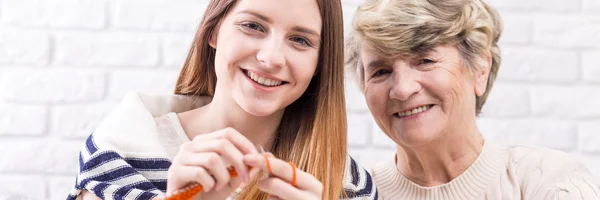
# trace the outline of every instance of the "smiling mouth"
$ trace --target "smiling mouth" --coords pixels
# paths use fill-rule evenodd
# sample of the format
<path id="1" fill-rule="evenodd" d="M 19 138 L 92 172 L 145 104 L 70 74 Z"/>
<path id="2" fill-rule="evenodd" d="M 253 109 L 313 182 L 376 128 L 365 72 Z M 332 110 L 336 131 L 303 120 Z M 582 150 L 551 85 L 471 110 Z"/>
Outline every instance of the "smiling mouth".
<path id="1" fill-rule="evenodd" d="M 435 105 L 431 104 L 430 105 L 426 105 L 418 107 L 408 111 L 405 111 L 393 114 L 396 115 L 398 117 L 405 117 L 417 114 L 428 110 Z"/>
<path id="2" fill-rule="evenodd" d="M 275 87 L 283 85 L 287 83 L 286 81 L 280 81 L 271 79 L 264 77 L 261 76 L 253 72 L 246 70 L 242 69 L 242 70 L 246 76 L 256 83 L 262 86 L 269 87 Z"/>

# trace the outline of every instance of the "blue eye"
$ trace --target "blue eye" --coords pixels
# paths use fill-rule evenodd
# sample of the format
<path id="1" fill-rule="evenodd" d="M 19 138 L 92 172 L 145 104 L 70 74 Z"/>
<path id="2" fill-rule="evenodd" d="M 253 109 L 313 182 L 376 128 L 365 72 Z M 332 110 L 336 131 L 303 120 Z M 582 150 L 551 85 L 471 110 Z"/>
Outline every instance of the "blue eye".
<path id="1" fill-rule="evenodd" d="M 308 40 L 304 38 L 300 37 L 292 37 L 290 40 L 299 44 L 305 46 L 309 47 L 312 46 Z"/>
<path id="2" fill-rule="evenodd" d="M 250 29 L 254 31 L 257 31 L 264 32 L 264 29 L 259 24 L 251 22 L 247 22 L 249 23 L 245 23 L 241 24 L 242 27 L 246 29 Z"/>

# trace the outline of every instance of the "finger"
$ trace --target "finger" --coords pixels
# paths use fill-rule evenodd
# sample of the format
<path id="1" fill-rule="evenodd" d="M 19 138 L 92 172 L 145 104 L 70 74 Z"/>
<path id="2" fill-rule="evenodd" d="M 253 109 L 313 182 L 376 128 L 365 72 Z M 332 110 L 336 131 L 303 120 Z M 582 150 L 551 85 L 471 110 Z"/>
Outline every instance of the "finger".
<path id="1" fill-rule="evenodd" d="M 202 167 L 206 170 L 213 176 L 216 181 L 215 189 L 219 190 L 225 186 L 229 182 L 231 178 L 227 169 L 227 168 L 222 159 L 217 153 L 211 152 L 201 153 L 197 153 L 181 152 L 183 158 L 180 159 L 181 164 L 192 167 Z"/>
<path id="2" fill-rule="evenodd" d="M 196 182 L 202 185 L 203 191 L 207 192 L 212 190 L 215 185 L 215 181 L 211 175 L 202 167 L 192 166 L 176 166 L 169 169 L 169 176 L 174 178 L 170 178 L 168 184 L 169 184 L 169 188 L 168 192 L 170 193 L 183 187 L 192 182 Z"/>
<path id="3" fill-rule="evenodd" d="M 249 175 L 248 168 L 243 162 L 243 155 L 241 151 L 237 148 L 228 140 L 221 140 L 220 142 L 222 146 L 220 147 L 222 147 L 220 152 L 222 156 L 227 161 L 235 168 L 237 174 L 244 182 L 248 182 L 249 180 Z"/>
<path id="4" fill-rule="evenodd" d="M 256 148 L 253 143 L 240 133 L 236 130 L 232 128 L 226 128 L 219 131 L 215 132 L 215 136 L 218 138 L 227 138 L 234 145 L 244 154 L 258 154 L 258 152 Z"/>
<path id="5" fill-rule="evenodd" d="M 192 142 L 195 143 L 201 142 L 209 140 L 220 139 L 226 138 L 232 141 L 233 144 L 237 147 L 245 154 L 257 154 L 258 152 L 254 144 L 243 135 L 236 130 L 232 128 L 226 128 L 211 133 L 199 135 L 193 138 Z"/>
<path id="6" fill-rule="evenodd" d="M 313 176 L 301 170 L 292 167 L 289 163 L 276 158 L 269 157 L 268 159 L 271 170 L 271 174 L 289 183 L 293 181 L 294 169 L 296 173 L 296 187 L 306 190 L 313 191 L 318 191 L 322 188 L 322 184 Z M 246 155 L 243 162 L 250 166 L 258 168 L 264 171 L 268 172 L 268 168 L 266 158 L 262 155 Z"/>
<path id="7" fill-rule="evenodd" d="M 215 152 L 222 156 L 224 160 L 226 166 L 232 165 L 235 169 L 238 176 L 241 177 L 244 182 L 248 182 L 249 178 L 247 166 L 243 162 L 243 155 L 241 151 L 232 144 L 229 140 L 224 138 L 225 139 L 214 139 L 202 142 L 195 145 L 190 145 L 188 150 L 195 152 Z"/>
<path id="8" fill-rule="evenodd" d="M 262 191 L 267 193 L 271 196 L 282 199 L 299 199 L 308 195 L 306 193 L 279 178 L 273 177 L 271 178 L 267 178 L 263 179 L 258 182 L 258 188 Z"/>
<path id="9" fill-rule="evenodd" d="M 268 195 L 267 200 L 280 200 L 282 199 L 278 197 L 273 195 Z"/>

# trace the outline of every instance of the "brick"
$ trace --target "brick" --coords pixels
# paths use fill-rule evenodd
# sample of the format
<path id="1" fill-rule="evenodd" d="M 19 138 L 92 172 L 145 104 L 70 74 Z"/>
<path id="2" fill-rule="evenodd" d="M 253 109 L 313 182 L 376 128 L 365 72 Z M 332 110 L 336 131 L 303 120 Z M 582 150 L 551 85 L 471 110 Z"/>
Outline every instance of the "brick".
<path id="1" fill-rule="evenodd" d="M 163 0 L 125 0 L 121 1 L 115 1 L 115 6 L 114 23 L 117 28 L 122 29 L 147 30 L 176 31 L 195 31 L 197 28 L 202 16 L 208 5 L 208 1 L 186 0 L 173 1 Z"/>
<path id="2" fill-rule="evenodd" d="M 488 118 L 481 118 L 476 121 L 482 134 L 488 139 L 495 142 L 506 144 L 517 144 L 543 146 L 549 148 L 565 150 L 570 150 L 574 148 L 577 142 L 576 140 L 577 136 L 576 126 L 572 123 L 559 120 L 541 119 L 536 119 L 508 120 Z"/>
<path id="3" fill-rule="evenodd" d="M 87 34 L 71 34 L 57 35 L 55 45 L 56 45 L 55 54 L 56 60 L 59 64 L 80 65 L 107 66 L 134 67 L 149 67 L 156 66 L 159 61 L 159 47 L 157 39 L 152 37 L 145 37 L 145 35 L 109 33 L 91 33 Z"/>
<path id="4" fill-rule="evenodd" d="M 584 11 L 587 11 L 591 13 L 596 13 L 600 12 L 600 1 L 596 0 L 583 0 L 582 7 Z"/>
<path id="5" fill-rule="evenodd" d="M 13 70 L 7 70 L 2 72 L 4 78 L 0 79 L 0 91 L 3 91 L 5 100 L 12 102 L 49 103 L 67 103 L 97 101 L 103 98 L 105 85 L 105 76 L 102 72 L 88 71 L 81 71 L 62 69 L 15 69 Z"/>
<path id="6" fill-rule="evenodd" d="M 345 6 L 357 6 L 365 2 L 365 0 L 342 0 L 342 5 Z"/>
<path id="7" fill-rule="evenodd" d="M 586 153 L 600 154 L 600 140 L 600 132 L 597 130 L 600 130 L 600 121 L 590 121 L 588 122 L 583 122 L 579 124 L 578 129 L 580 135 L 579 140 L 579 145 L 581 150 Z"/>
<path id="8" fill-rule="evenodd" d="M 49 138 L 40 138 L 38 139 L 4 139 L 0 140 L 0 172 L 9 173 L 45 173 L 71 175 L 76 174 L 78 170 L 78 153 L 83 144 L 83 140 L 79 141 L 65 141 Z"/>
<path id="9" fill-rule="evenodd" d="M 52 115 L 51 134 L 65 138 L 85 139 L 95 130 L 102 121 L 114 107 L 114 104 L 108 103 L 100 103 L 98 104 L 76 105 L 57 106 L 52 109 Z"/>
<path id="10" fill-rule="evenodd" d="M 353 20 L 355 12 L 357 8 L 357 6 L 351 3 L 345 3 L 342 8 L 343 13 L 344 31 L 344 35 L 346 39 L 353 30 Z"/>
<path id="11" fill-rule="evenodd" d="M 530 16 L 526 15 L 521 15 L 504 12 L 500 12 L 500 15 L 503 22 L 503 31 L 499 42 L 502 44 L 526 44 L 530 43 L 533 34 L 533 30 L 532 28 L 533 24 L 533 20 Z"/>
<path id="12" fill-rule="evenodd" d="M 567 151 L 575 149 L 577 144 L 577 128 L 575 124 L 567 121 L 559 120 L 536 119 L 533 123 L 534 127 L 534 133 L 537 137 L 535 142 L 539 145 L 549 148 L 557 149 Z"/>
<path id="13" fill-rule="evenodd" d="M 500 117 L 524 117 L 529 115 L 530 109 L 530 92 L 528 88 L 523 86 L 515 85 L 504 85 L 498 84 L 493 87 L 484 106 L 482 111 L 481 116 Z"/>
<path id="14" fill-rule="evenodd" d="M 178 36 L 168 37 L 163 40 L 163 52 L 162 50 L 164 61 L 164 65 L 179 69 L 182 67 L 192 44 L 193 38 L 193 34 L 189 34 L 184 36 Z"/>
<path id="15" fill-rule="evenodd" d="M 54 176 L 47 178 L 49 179 L 48 183 L 49 193 L 50 200 L 64 200 L 69 192 L 73 189 L 75 182 L 75 175 L 71 176 Z"/>
<path id="16" fill-rule="evenodd" d="M 485 138 L 495 142 L 506 144 L 511 144 L 514 138 L 510 138 L 514 135 L 519 135 L 524 138 L 532 136 L 533 127 L 529 125 L 526 121 L 520 120 L 503 120 L 491 118 L 477 118 L 477 124 L 480 131 L 485 137 Z M 531 141 L 533 139 L 527 139 Z"/>
<path id="17" fill-rule="evenodd" d="M 530 0 L 526 1 L 518 0 L 491 0 L 489 1 L 494 8 L 502 10 L 527 11 L 577 11 L 579 8 L 580 0 Z"/>
<path id="18" fill-rule="evenodd" d="M 0 64 L 13 64 L 36 65 L 45 65 L 49 62 L 50 42 L 47 34 L 27 31 L 7 31 L 0 29 Z"/>
<path id="19" fill-rule="evenodd" d="M 132 91 L 161 94 L 172 94 L 180 71 L 170 70 L 171 71 L 163 70 L 152 71 L 138 70 L 116 70 L 118 71 L 113 71 L 110 77 L 109 95 L 108 99 L 115 101 L 119 101 L 126 94 Z"/>
<path id="20" fill-rule="evenodd" d="M 347 109 L 347 110 L 360 112 L 361 111 L 368 111 L 368 106 L 367 106 L 365 98 L 363 94 L 358 88 L 354 82 L 348 78 L 346 78 L 345 85 L 345 98 Z"/>
<path id="21" fill-rule="evenodd" d="M 5 200 L 35 199 L 36 200 L 46 199 L 46 183 L 42 176 L 34 175 L 28 175 L 0 174 L 0 193 L 0 199 Z M 63 198 L 66 198 L 66 194 Z"/>
<path id="22" fill-rule="evenodd" d="M 370 135 L 370 115 L 366 114 L 356 113 L 348 113 L 348 134 L 347 138 L 349 146 L 362 146 L 367 145 L 368 139 Z"/>
<path id="23" fill-rule="evenodd" d="M 593 51 L 591 52 L 586 52 L 582 53 L 582 72 L 583 80 L 593 82 L 600 82 L 600 63 L 596 61 L 600 58 L 600 51 Z"/>
<path id="24" fill-rule="evenodd" d="M 508 47 L 504 47 L 502 50 L 503 62 L 500 68 L 498 80 L 505 80 L 538 81 L 544 82 L 563 83 L 569 83 L 577 81 L 579 77 L 579 57 L 577 53 L 578 52 L 562 50 L 549 50 L 538 48 Z"/>
<path id="25" fill-rule="evenodd" d="M 390 159 L 394 159 L 394 156 L 397 150 L 393 149 L 384 149 L 362 148 L 349 148 L 349 154 L 354 158 L 356 162 L 367 170 L 371 171 L 373 167 L 377 164 L 381 162 L 387 161 Z"/>
<path id="26" fill-rule="evenodd" d="M 596 102 L 600 102 L 600 87 L 574 86 L 541 86 L 533 89 L 532 92 L 532 112 L 535 117 L 547 117 L 549 116 L 557 118 L 578 119 L 582 119 L 596 117 L 600 117 L 600 105 Z"/>
<path id="27" fill-rule="evenodd" d="M 3 110 L 0 113 L 0 135 L 20 135 L 37 136 L 42 135 L 46 130 L 48 118 L 47 120 L 48 113 L 47 110 L 44 106 L 23 105 L 9 104 L 0 102 L 0 110 Z"/>
<path id="28" fill-rule="evenodd" d="M 534 22 L 534 43 L 540 45 L 556 47 L 577 48 L 589 48 L 600 47 L 600 38 L 596 36 L 600 34 L 600 16 L 590 15 L 540 15 L 535 17 Z"/>
<path id="29" fill-rule="evenodd" d="M 371 118 L 371 124 L 372 122 L 371 130 L 372 146 L 377 147 L 391 149 L 395 149 L 397 145 L 396 144 L 392 139 L 391 139 L 382 131 L 373 118 Z"/>
<path id="30" fill-rule="evenodd" d="M 5 0 L 2 11 L 3 15 L 2 21 L 10 26 L 20 27 L 51 28 L 60 28 L 99 29 L 105 27 L 106 23 L 106 2 L 103 0 Z"/>

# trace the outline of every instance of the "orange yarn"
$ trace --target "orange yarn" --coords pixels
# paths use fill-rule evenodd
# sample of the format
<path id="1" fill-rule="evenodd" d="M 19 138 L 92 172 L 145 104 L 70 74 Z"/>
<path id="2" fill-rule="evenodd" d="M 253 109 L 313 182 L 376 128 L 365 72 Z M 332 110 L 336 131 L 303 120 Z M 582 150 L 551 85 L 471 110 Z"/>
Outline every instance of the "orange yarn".
<path id="1" fill-rule="evenodd" d="M 272 172 L 269 160 L 267 155 L 265 154 L 262 155 L 264 156 L 266 161 L 267 167 L 269 174 L 272 174 Z"/>
<path id="2" fill-rule="evenodd" d="M 197 183 L 195 183 L 187 186 L 181 189 L 176 191 L 162 199 L 160 200 L 190 200 L 203 190 L 203 186 Z M 296 167 L 292 162 L 288 162 L 292 168 L 293 172 L 292 186 L 296 187 L 297 178 L 296 171 Z M 272 174 L 272 172 L 269 160 L 267 155 L 263 154 L 265 158 L 269 174 Z M 237 177 L 237 173 L 234 168 L 229 168 L 228 171 L 230 176 L 233 178 Z M 248 167 L 248 171 L 252 169 L 252 167 Z"/>
<path id="3" fill-rule="evenodd" d="M 203 190 L 203 186 L 197 183 L 194 183 L 174 192 L 170 195 L 168 195 L 164 198 L 159 200 L 190 200 Z M 237 173 L 234 168 L 229 168 L 228 171 L 230 176 L 233 178 L 237 177 Z M 252 169 L 252 167 L 248 167 L 248 171 Z"/>
<path id="4" fill-rule="evenodd" d="M 293 172 L 293 176 L 292 183 L 291 181 L 292 186 L 296 187 L 297 179 L 296 172 L 296 168 L 295 164 L 291 163 L 293 162 L 288 162 L 292 168 Z"/>

